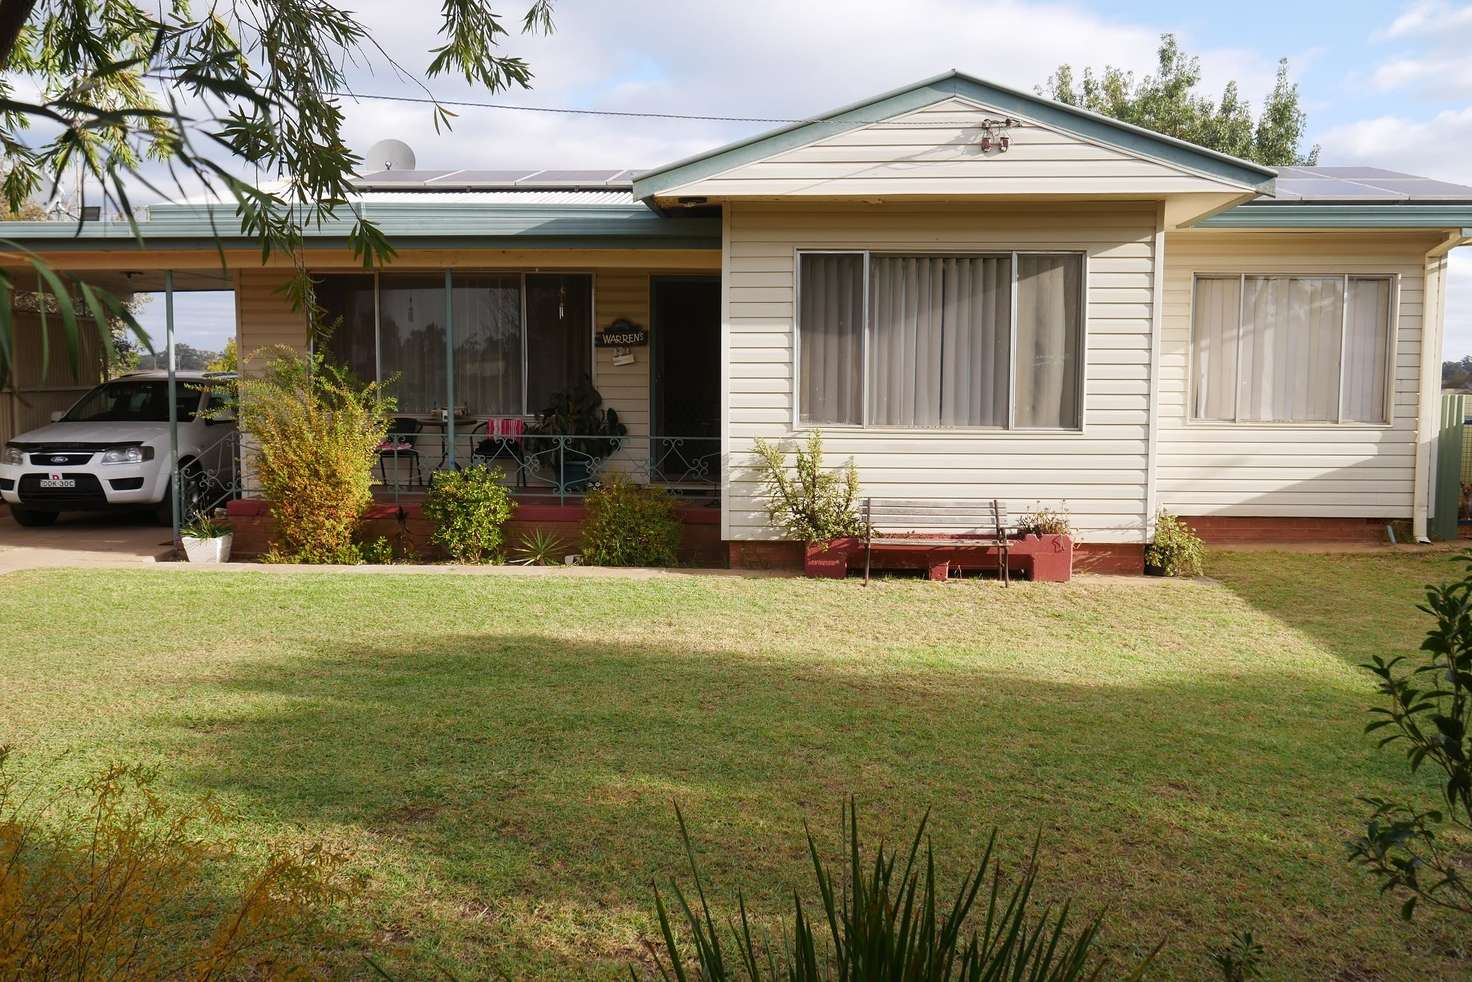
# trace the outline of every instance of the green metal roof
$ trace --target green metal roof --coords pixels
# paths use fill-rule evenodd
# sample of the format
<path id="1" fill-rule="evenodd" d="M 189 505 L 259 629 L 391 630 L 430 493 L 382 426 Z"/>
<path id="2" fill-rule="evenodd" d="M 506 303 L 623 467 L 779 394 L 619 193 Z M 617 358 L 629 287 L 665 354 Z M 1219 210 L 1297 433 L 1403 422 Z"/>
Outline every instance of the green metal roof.
<path id="1" fill-rule="evenodd" d="M 1342 202 L 1288 203 L 1266 201 L 1247 203 L 1209 217 L 1193 226 L 1201 228 L 1234 229 L 1378 229 L 1458 228 L 1472 227 L 1472 202 L 1355 204 Z"/>
<path id="2" fill-rule="evenodd" d="M 952 97 L 963 97 L 1062 131 L 1262 192 L 1271 194 L 1276 170 L 1045 98 L 988 82 L 955 70 L 879 96 L 825 113 L 813 120 L 796 123 L 645 172 L 634 179 L 634 196 L 647 202 L 665 191 L 879 120 L 910 112 Z"/>
<path id="3" fill-rule="evenodd" d="M 663 217 L 637 201 L 580 204 L 543 202 L 522 204 L 478 201 L 475 192 L 456 194 L 413 195 L 411 200 L 376 201 L 369 194 L 356 206 L 383 230 L 397 246 L 413 245 L 539 248 L 721 248 L 719 217 Z M 0 221 L 0 238 L 40 251 L 110 248 L 183 248 L 201 243 L 254 244 L 256 240 L 241 235 L 233 205 L 159 204 L 148 207 L 146 216 L 139 221 L 141 244 L 125 221 L 89 222 L 81 226 L 69 221 Z M 343 244 L 355 219 L 351 210 L 344 207 L 335 218 L 305 229 L 309 247 Z"/>

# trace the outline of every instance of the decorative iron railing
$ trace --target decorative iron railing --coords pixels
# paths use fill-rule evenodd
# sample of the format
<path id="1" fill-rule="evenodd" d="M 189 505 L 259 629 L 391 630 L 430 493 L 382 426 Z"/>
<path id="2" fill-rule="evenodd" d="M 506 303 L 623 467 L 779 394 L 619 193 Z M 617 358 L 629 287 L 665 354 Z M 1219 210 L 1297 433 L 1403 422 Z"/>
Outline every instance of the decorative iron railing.
<path id="1" fill-rule="evenodd" d="M 380 446 L 375 470 L 377 494 L 394 502 L 426 492 L 435 472 L 477 464 L 499 468 L 506 483 L 518 496 L 555 498 L 559 504 L 581 495 L 591 486 L 616 471 L 642 483 L 659 484 L 681 493 L 708 494 L 720 486 L 720 443 L 718 438 L 647 435 L 602 436 L 526 433 L 514 436 L 478 435 L 456 437 L 455 455 L 440 433 L 390 432 Z M 179 519 L 182 526 L 200 514 L 208 515 L 235 499 L 260 493 L 251 476 L 249 449 L 232 429 L 206 448 L 183 457 L 173 485 L 179 492 Z"/>

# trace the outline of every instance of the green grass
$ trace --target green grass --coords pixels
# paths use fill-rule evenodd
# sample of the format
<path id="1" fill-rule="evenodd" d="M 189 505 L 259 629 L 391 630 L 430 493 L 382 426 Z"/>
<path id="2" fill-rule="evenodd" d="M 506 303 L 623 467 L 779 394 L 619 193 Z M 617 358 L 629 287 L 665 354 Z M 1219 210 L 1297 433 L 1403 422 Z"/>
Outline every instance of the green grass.
<path id="1" fill-rule="evenodd" d="M 866 831 L 903 836 L 929 807 L 939 860 L 961 871 L 995 824 L 1012 868 L 1042 833 L 1045 894 L 1107 911 L 1106 944 L 1128 960 L 1166 940 L 1158 977 L 1207 978 L 1203 947 L 1249 925 L 1269 950 L 1274 978 L 1468 977 L 1465 925 L 1432 916 L 1406 927 L 1343 856 L 1365 813 L 1355 796 L 1403 788 L 1404 765 L 1360 735 L 1373 685 L 1355 666 L 1373 653 L 1414 649 L 1427 625 L 1415 606 L 1423 584 L 1452 572 L 1446 556 L 1250 554 L 1216 556 L 1211 582 L 1080 579 L 1066 586 L 884 581 L 866 590 L 857 582 L 679 577 L 655 580 L 114 571 L 35 572 L 0 577 L 0 616 L 10 642 L 0 665 L 0 740 L 18 745 L 25 779 L 56 786 L 109 760 L 156 761 L 170 796 L 214 795 L 245 818 L 237 833 L 247 846 L 303 832 L 350 846 L 371 883 L 354 916 L 363 942 L 409 978 L 447 967 L 461 977 L 618 977 L 654 932 L 650 883 L 684 870 L 672 801 L 683 805 L 719 898 L 743 889 L 766 917 L 786 909 L 792 888 L 810 886 L 802 822 L 835 845 L 842 800 L 855 794 Z M 337 953 L 339 967 L 361 974 L 357 954 Z"/>

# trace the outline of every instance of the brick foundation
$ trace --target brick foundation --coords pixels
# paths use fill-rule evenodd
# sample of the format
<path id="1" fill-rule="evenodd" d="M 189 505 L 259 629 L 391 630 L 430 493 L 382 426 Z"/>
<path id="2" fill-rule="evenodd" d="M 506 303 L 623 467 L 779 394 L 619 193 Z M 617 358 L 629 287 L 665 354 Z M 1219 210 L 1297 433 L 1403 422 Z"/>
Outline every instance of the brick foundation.
<path id="1" fill-rule="evenodd" d="M 1074 544 L 1073 569 L 1075 573 L 1086 573 L 1143 575 L 1144 557 L 1144 544 L 1114 543 L 1085 543 Z"/>
<path id="2" fill-rule="evenodd" d="M 786 541 L 727 541 L 729 564 L 732 569 L 765 570 L 787 570 L 799 572 L 803 569 L 804 552 L 802 543 Z"/>
<path id="3" fill-rule="evenodd" d="M 1193 528 L 1207 545 L 1292 543 L 1299 544 L 1335 544 L 1339 543 L 1380 544 L 1387 542 L 1385 527 L 1391 520 L 1380 518 L 1306 518 L 1227 516 L 1182 516 L 1181 520 Z"/>
<path id="4" fill-rule="evenodd" d="M 362 522 L 360 537 L 367 542 L 383 536 L 395 544 L 397 552 L 409 548 L 423 561 L 437 561 L 449 558 L 431 540 L 432 526 L 416 502 L 399 505 L 381 504 L 371 507 Z M 506 547 L 513 548 L 525 534 L 539 529 L 564 541 L 570 554 L 580 550 L 582 524 L 585 516 L 583 505 L 519 504 L 505 528 Z M 683 525 L 679 556 L 682 563 L 708 567 L 726 567 L 726 548 L 720 537 L 719 510 L 714 508 L 681 508 L 676 511 Z M 232 559 L 254 560 L 267 551 L 274 533 L 274 523 L 263 500 L 247 499 L 229 503 L 228 518 L 234 532 Z"/>

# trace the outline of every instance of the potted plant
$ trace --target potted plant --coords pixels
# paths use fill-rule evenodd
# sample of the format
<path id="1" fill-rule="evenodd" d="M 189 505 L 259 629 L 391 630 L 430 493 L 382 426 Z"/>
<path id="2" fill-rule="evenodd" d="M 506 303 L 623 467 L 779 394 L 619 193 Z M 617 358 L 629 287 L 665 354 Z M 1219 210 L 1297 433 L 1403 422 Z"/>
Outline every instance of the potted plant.
<path id="1" fill-rule="evenodd" d="M 763 493 L 768 499 L 768 515 L 771 523 L 804 544 L 804 570 L 807 575 L 838 578 L 847 575 L 848 552 L 857 547 L 865 531 L 857 507 L 859 480 L 852 458 L 840 472 L 824 470 L 821 431 L 813 430 L 805 446 L 796 448 L 793 474 L 788 474 L 785 449 L 761 439 L 755 441 L 753 451 L 757 457 Z"/>
<path id="2" fill-rule="evenodd" d="M 1157 515 L 1154 540 L 1144 550 L 1144 570 L 1146 575 L 1192 577 L 1202 575 L 1205 555 L 1202 541 L 1193 529 L 1178 518 L 1163 510 Z"/>
<path id="3" fill-rule="evenodd" d="M 1016 528 L 1018 538 L 1011 548 L 1012 555 L 1030 555 L 1033 580 L 1064 582 L 1071 578 L 1073 554 L 1073 530 L 1067 509 L 1055 510 L 1039 504 L 1037 508 L 1020 516 Z"/>
<path id="4" fill-rule="evenodd" d="M 230 526 L 203 513 L 196 513 L 181 530 L 181 539 L 188 562 L 193 563 L 225 563 L 229 560 L 233 538 L 233 533 Z"/>
<path id="5" fill-rule="evenodd" d="M 603 399 L 588 375 L 584 375 L 577 383 L 553 396 L 550 404 L 539 413 L 536 423 L 529 427 L 525 442 L 529 458 L 552 469 L 552 477 L 559 492 L 580 492 L 587 487 L 600 461 L 618 449 L 627 430 L 614 409 L 603 407 Z"/>

